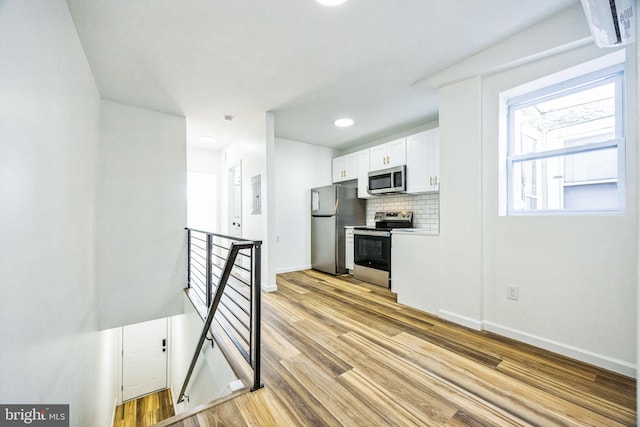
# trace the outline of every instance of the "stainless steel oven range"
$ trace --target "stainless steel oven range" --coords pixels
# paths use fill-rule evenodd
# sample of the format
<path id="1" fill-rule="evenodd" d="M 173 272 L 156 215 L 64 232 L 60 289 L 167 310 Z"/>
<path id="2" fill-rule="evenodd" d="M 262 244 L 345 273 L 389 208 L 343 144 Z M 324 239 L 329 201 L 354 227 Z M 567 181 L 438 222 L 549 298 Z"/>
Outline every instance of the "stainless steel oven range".
<path id="1" fill-rule="evenodd" d="M 353 273 L 355 278 L 389 289 L 391 285 L 391 231 L 395 228 L 413 228 L 413 215 L 411 211 L 395 211 L 393 212 L 377 212 L 374 217 L 375 227 L 354 227 L 354 268 Z"/>

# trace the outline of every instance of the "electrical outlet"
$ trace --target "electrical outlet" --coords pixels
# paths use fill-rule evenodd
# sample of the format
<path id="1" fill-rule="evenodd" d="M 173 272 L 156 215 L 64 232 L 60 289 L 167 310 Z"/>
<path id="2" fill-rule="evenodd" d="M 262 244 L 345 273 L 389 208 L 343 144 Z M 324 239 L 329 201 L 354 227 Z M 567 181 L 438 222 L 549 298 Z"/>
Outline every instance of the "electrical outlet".
<path id="1" fill-rule="evenodd" d="M 515 301 L 519 300 L 519 286 L 511 284 L 507 284 L 507 299 L 513 300 Z"/>

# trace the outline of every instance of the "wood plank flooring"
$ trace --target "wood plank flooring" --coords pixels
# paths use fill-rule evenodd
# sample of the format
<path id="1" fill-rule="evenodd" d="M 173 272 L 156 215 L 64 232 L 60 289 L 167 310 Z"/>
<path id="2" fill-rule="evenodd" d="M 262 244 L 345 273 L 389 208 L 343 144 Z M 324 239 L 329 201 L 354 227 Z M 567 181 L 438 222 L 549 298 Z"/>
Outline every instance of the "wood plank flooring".
<path id="1" fill-rule="evenodd" d="M 114 427 L 147 427 L 155 424 L 162 420 L 166 419 L 175 415 L 171 393 L 170 389 L 166 389 L 139 398 L 128 401 L 116 407 L 114 419 Z"/>
<path id="2" fill-rule="evenodd" d="M 396 303 L 392 293 L 345 276 L 337 278 L 309 270 L 278 275 L 278 292 L 263 295 L 263 389 L 243 395 L 172 425 L 179 427 L 208 426 L 494 426 L 636 426 L 635 380 L 489 333 L 472 331 Z"/>

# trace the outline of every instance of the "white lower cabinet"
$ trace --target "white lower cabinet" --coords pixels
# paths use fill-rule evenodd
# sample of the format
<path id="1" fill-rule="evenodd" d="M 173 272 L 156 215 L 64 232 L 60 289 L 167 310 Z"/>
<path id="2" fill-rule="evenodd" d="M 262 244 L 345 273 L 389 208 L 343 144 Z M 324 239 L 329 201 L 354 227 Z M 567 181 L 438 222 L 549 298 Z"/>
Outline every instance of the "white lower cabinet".
<path id="1" fill-rule="evenodd" d="M 435 235 L 429 235 L 415 232 L 395 233 L 392 236 L 391 271 L 391 290 L 397 294 L 398 302 L 431 314 L 438 315 L 439 307 L 439 237 Z"/>
<path id="2" fill-rule="evenodd" d="M 353 227 L 345 227 L 345 268 L 351 272 L 354 268 L 354 246 Z"/>

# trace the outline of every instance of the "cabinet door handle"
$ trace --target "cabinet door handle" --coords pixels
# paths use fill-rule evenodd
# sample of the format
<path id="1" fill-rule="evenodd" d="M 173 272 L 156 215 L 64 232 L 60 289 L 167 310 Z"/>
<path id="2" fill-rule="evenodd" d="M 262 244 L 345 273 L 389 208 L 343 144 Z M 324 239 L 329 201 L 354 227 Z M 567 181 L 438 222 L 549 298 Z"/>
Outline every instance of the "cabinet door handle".
<path id="1" fill-rule="evenodd" d="M 438 183 L 438 179 L 437 175 L 434 179 L 435 184 L 437 187 Z"/>

